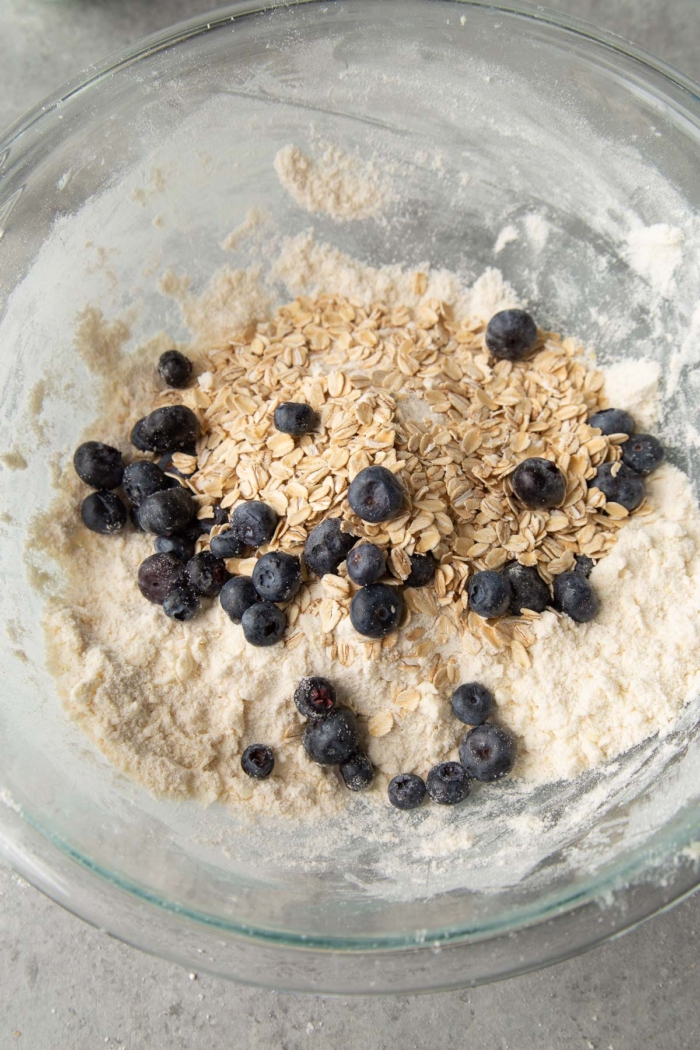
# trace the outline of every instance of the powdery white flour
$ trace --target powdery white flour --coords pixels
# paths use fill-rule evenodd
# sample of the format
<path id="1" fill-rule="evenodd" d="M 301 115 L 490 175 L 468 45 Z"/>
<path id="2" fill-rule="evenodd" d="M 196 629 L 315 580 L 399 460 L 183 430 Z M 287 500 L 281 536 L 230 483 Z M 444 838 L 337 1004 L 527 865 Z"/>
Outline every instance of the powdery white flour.
<path id="1" fill-rule="evenodd" d="M 277 152 L 274 162 L 274 168 L 282 186 L 302 208 L 311 213 L 325 212 L 337 221 L 369 218 L 378 215 L 389 197 L 388 187 L 380 179 L 374 166 L 344 152 L 334 145 L 326 145 L 318 156 L 304 154 L 296 145 L 289 144 Z"/>
<path id="2" fill-rule="evenodd" d="M 425 774 L 433 763 L 454 757 L 465 728 L 452 716 L 448 696 L 425 681 L 419 659 L 409 668 L 361 653 L 348 668 L 332 662 L 318 635 L 318 619 L 301 616 L 296 625 L 304 634 L 296 649 L 254 649 L 215 603 L 189 624 L 174 623 L 143 599 L 136 584 L 137 566 L 151 550 L 149 539 L 134 534 L 105 538 L 86 532 L 77 516 L 81 486 L 67 469 L 59 501 L 34 538 L 61 563 L 65 582 L 61 593 L 50 601 L 46 623 L 50 660 L 69 711 L 113 763 L 155 793 L 301 816 L 342 808 L 347 796 L 335 773 L 307 761 L 300 739 L 301 725 L 292 701 L 293 684 L 307 674 L 325 675 L 335 682 L 340 697 L 357 711 L 362 725 L 387 708 L 387 698 L 399 688 L 413 691 L 416 701 L 396 715 L 390 733 L 365 739 L 378 774 L 370 797 L 383 798 L 388 779 L 401 770 Z M 595 568 L 592 579 L 603 608 L 597 621 L 582 626 L 548 611 L 536 623 L 529 670 L 516 665 L 508 654 L 485 649 L 472 656 L 455 639 L 434 648 L 445 659 L 457 659 L 462 681 L 478 680 L 495 690 L 499 720 L 514 730 L 520 749 L 515 775 L 533 783 L 572 777 L 671 727 L 686 700 L 697 687 L 700 598 L 700 516 L 685 475 L 667 464 L 648 483 L 653 513 L 630 520 L 612 553 Z M 468 289 L 446 271 L 411 274 L 398 267 L 374 270 L 303 234 L 282 244 L 274 275 L 293 292 L 322 289 L 413 306 L 432 296 L 453 302 L 457 315 L 483 317 L 518 300 L 497 271 L 489 271 Z M 83 319 L 82 352 L 95 363 L 108 350 L 104 402 L 92 436 L 123 446 L 125 429 L 152 404 L 154 363 L 164 343 L 159 339 L 133 357 L 119 353 L 129 332 L 91 312 Z M 255 273 L 223 271 L 199 300 L 190 295 L 186 282 L 167 277 L 163 288 L 178 297 L 198 347 L 258 315 L 268 296 Z M 616 402 L 646 422 L 654 419 L 658 375 L 651 366 L 630 362 L 609 371 Z M 275 775 L 255 784 L 240 771 L 240 753 L 252 742 L 265 742 L 276 750 Z M 347 618 L 341 626 L 348 644 L 362 650 Z M 398 647 L 409 660 L 414 645 L 399 633 Z M 411 623 L 430 633 L 435 624 L 418 614 Z M 319 583 L 312 585 L 312 599 L 321 595 Z"/>

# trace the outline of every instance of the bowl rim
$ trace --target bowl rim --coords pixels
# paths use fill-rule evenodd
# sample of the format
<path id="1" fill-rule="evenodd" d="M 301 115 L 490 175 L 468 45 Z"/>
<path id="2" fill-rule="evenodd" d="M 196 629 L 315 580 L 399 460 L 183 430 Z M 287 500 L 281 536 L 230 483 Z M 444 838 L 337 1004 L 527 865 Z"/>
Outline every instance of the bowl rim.
<path id="1" fill-rule="evenodd" d="M 344 958 L 436 951 L 436 947 L 475 948 L 481 942 L 520 936 L 516 962 L 496 972 L 486 972 L 481 959 L 458 980 L 431 980 L 422 969 L 420 978 L 387 987 L 375 979 L 370 987 L 349 987 L 331 980 L 314 986 L 313 991 L 362 994 L 458 987 L 514 975 L 569 958 L 635 926 L 686 897 L 700 885 L 697 863 L 677 864 L 677 859 L 698 837 L 697 821 L 685 814 L 673 836 L 666 825 L 644 849 L 627 854 L 627 863 L 588 885 L 563 894 L 534 916 L 521 913 L 521 923 L 504 927 L 494 922 L 477 929 L 452 928 L 432 933 L 428 943 L 412 934 L 358 939 L 326 937 L 316 938 L 243 926 L 188 909 L 104 869 L 44 828 L 32 815 L 8 802 L 0 792 L 0 842 L 0 851 L 29 882 L 82 919 L 104 926 L 91 904 L 83 905 L 52 876 L 52 858 L 67 863 L 88 894 L 96 878 L 110 890 L 117 890 L 139 903 L 155 907 L 168 922 L 191 922 L 234 940 L 323 956 L 331 954 Z M 234 0 L 225 7 L 187 20 L 152 34 L 88 67 L 35 105 L 0 136 L 0 178 L 13 148 L 32 132 L 39 132 L 61 106 L 100 82 L 157 53 L 251 15 L 328 5 L 331 0 Z M 661 76 L 676 95 L 666 102 L 700 128 L 700 86 L 688 76 L 623 37 L 578 18 L 520 0 L 420 0 L 427 5 L 484 9 L 562 30 L 618 56 L 633 60 L 644 72 Z M 249 977 L 238 967 L 209 966 L 170 945 L 155 944 L 153 940 L 123 920 L 108 931 L 134 945 L 182 963 L 245 982 Z M 546 951 L 538 941 L 529 939 L 529 932 L 547 925 L 553 931 L 561 920 L 583 910 L 602 914 L 604 897 L 609 918 L 601 932 L 591 919 L 591 933 L 560 944 L 555 936 Z M 255 977 L 248 983 L 306 991 L 303 980 Z M 647 887 L 643 905 L 630 907 L 625 897 L 632 885 Z M 663 886 L 648 887 L 650 873 L 664 872 Z M 658 87 L 649 87 L 655 98 L 663 95 Z M 389 6 L 402 0 L 376 0 Z M 341 0 L 350 7 L 356 0 Z"/>

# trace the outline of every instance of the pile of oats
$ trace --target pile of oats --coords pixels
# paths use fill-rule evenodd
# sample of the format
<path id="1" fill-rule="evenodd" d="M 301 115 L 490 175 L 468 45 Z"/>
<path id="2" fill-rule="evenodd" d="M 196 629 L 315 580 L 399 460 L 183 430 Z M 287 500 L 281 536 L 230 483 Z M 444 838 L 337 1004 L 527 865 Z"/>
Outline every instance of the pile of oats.
<path id="1" fill-rule="evenodd" d="M 478 652 L 484 642 L 499 650 L 509 648 L 518 663 L 529 664 L 526 648 L 535 639 L 527 621 L 537 614 L 487 621 L 467 610 L 466 583 L 471 573 L 499 568 L 512 559 L 537 568 L 546 581 L 573 567 L 577 553 L 598 560 L 610 551 L 629 512 L 587 484 L 601 463 L 619 460 L 624 434 L 604 436 L 585 421 L 605 404 L 602 374 L 588 365 L 578 344 L 553 332 L 541 332 L 537 347 L 525 362 L 494 361 L 485 349 L 483 321 L 455 322 L 449 304 L 432 299 L 414 311 L 328 295 L 301 297 L 278 310 L 272 319 L 251 325 L 227 345 L 213 347 L 200 359 L 198 383 L 188 391 L 163 391 L 157 405 L 184 403 L 195 411 L 203 428 L 196 457 L 178 453 L 172 460 L 200 506 L 199 518 L 211 518 L 215 504 L 230 509 L 243 500 L 260 499 L 273 507 L 281 519 L 270 547 L 301 555 L 308 533 L 326 517 L 342 517 L 345 530 L 389 549 L 390 580 L 400 585 L 410 572 L 409 554 L 433 552 L 439 565 L 432 585 L 404 591 L 407 627 L 412 611 L 434 615 L 437 624 L 430 640 L 416 639 L 416 654 L 460 630 L 470 651 Z M 407 495 L 405 510 L 394 519 L 374 526 L 354 516 L 347 502 L 348 485 L 360 470 L 378 463 L 401 476 Z M 535 455 L 554 460 L 567 480 L 567 494 L 561 509 L 536 511 L 525 509 L 513 498 L 509 479 L 519 462 Z M 324 599 L 312 599 L 306 586 L 288 610 L 290 628 L 304 611 L 319 615 L 320 629 L 343 663 L 344 652 L 333 636 L 357 587 L 342 573 L 323 578 Z M 319 431 L 296 439 L 273 428 L 273 411 L 283 401 L 308 401 L 320 416 Z M 255 558 L 229 560 L 229 571 L 250 574 Z M 425 274 L 415 274 L 415 291 L 426 288 Z M 391 647 L 392 638 L 368 645 Z M 284 644 L 296 644 L 291 632 Z"/>

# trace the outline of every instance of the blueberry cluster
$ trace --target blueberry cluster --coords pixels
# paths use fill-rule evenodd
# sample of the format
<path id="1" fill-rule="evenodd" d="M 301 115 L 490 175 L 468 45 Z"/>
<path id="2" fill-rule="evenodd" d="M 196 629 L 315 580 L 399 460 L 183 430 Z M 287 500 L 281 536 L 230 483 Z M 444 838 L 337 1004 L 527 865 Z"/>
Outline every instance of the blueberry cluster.
<path id="1" fill-rule="evenodd" d="M 295 691 L 294 698 L 297 709 L 307 721 L 303 736 L 303 746 L 309 758 L 319 764 L 337 766 L 348 789 L 352 791 L 360 791 L 369 787 L 375 775 L 371 761 L 362 749 L 356 717 L 348 708 L 338 706 L 335 689 L 329 681 L 321 677 L 306 677 L 299 682 Z"/>
<path id="2" fill-rule="evenodd" d="M 552 596 L 549 588 L 534 566 L 524 566 L 516 561 L 509 563 L 500 571 L 486 570 L 475 573 L 469 580 L 467 589 L 469 604 L 472 611 L 485 618 L 494 618 L 509 614 L 515 616 L 521 615 L 525 608 L 540 613 L 550 605 L 579 622 L 588 622 L 596 616 L 599 610 L 599 601 L 587 577 L 593 567 L 589 559 L 581 559 L 573 571 L 562 573 L 555 577 Z"/>
<path id="3" fill-rule="evenodd" d="M 640 506 L 645 496 L 645 484 L 643 479 L 654 471 L 664 459 L 664 449 L 658 439 L 649 434 L 635 434 L 635 422 L 628 412 L 617 409 L 605 409 L 591 416 L 588 421 L 590 426 L 600 429 L 603 435 L 626 434 L 629 438 L 621 446 L 622 455 L 621 462 L 602 464 L 589 484 L 601 490 L 609 502 L 616 502 L 631 512 Z"/>
<path id="4" fill-rule="evenodd" d="M 462 801 L 469 795 L 472 781 L 493 782 L 502 779 L 512 770 L 516 755 L 516 743 L 506 728 L 486 722 L 494 707 L 494 698 L 490 691 L 478 682 L 462 684 L 453 692 L 452 711 L 460 721 L 473 727 L 465 736 L 459 746 L 459 762 L 451 761 L 440 763 L 430 770 L 425 781 L 417 774 L 403 773 L 396 776 L 389 782 L 388 795 L 390 803 L 398 809 L 408 810 L 419 807 L 427 795 L 439 805 L 454 805 Z"/>
<path id="5" fill-rule="evenodd" d="M 234 623 L 241 624 L 247 643 L 259 647 L 273 645 L 281 639 L 287 625 L 287 616 L 278 604 L 290 602 L 298 592 L 302 582 L 300 558 L 281 551 L 264 553 L 257 561 L 251 577 L 237 576 L 228 580 L 220 590 L 220 602 L 224 611 Z M 240 553 L 245 546 L 258 546 L 269 541 L 272 535 L 267 528 L 263 528 L 265 518 L 273 533 L 276 525 L 270 522 L 267 512 L 275 514 L 266 504 L 240 504 L 232 515 L 230 528 L 211 541 L 212 550 L 216 540 L 232 532 L 242 544 Z M 265 510 L 253 511 L 254 505 Z M 248 540 L 240 540 L 243 535 Z M 250 542 L 251 538 L 260 542 Z"/>

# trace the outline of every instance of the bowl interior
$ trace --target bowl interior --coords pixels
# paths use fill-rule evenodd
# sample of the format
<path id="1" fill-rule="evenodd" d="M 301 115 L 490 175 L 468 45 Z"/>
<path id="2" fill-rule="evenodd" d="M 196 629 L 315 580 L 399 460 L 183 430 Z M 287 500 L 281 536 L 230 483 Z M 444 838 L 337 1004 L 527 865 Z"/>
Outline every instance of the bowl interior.
<path id="1" fill-rule="evenodd" d="M 524 12 L 445 2 L 354 0 L 348 3 L 308 3 L 256 13 L 249 4 L 97 76 L 21 132 L 3 157 L 0 356 L 3 465 L 0 475 L 0 604 L 7 629 L 0 637 L 2 785 L 29 821 L 63 849 L 121 888 L 215 926 L 283 941 L 342 947 L 399 946 L 447 936 L 480 937 L 534 921 L 642 867 L 661 837 L 675 845 L 692 833 L 699 750 L 690 709 L 664 743 L 649 741 L 605 768 L 571 782 L 526 790 L 516 781 L 454 813 L 425 812 L 398 828 L 395 814 L 353 798 L 344 817 L 292 827 L 275 818 L 251 824 L 220 808 L 155 800 L 112 769 L 65 716 L 43 661 L 40 593 L 28 583 L 23 548 L 28 523 L 52 498 L 52 463 L 64 463 L 93 416 L 98 380 L 73 348 L 76 312 L 88 303 L 129 322 L 131 349 L 162 328 L 176 338 L 188 338 L 175 304 L 157 291 L 157 276 L 166 270 L 189 274 L 197 291 L 220 266 L 266 265 L 265 253 L 249 241 L 225 253 L 220 242 L 254 207 L 267 209 L 271 229 L 292 236 L 313 225 L 316 237 L 367 263 L 447 267 L 469 280 L 496 264 L 542 320 L 586 342 L 604 364 L 629 356 L 657 360 L 670 381 L 661 431 L 675 463 L 700 480 L 699 443 L 689 442 L 698 388 L 691 355 L 679 377 L 670 364 L 692 325 L 698 274 L 695 213 L 699 205 L 697 101 L 673 81 L 613 47 Z M 291 142 L 307 151 L 328 142 L 379 165 L 397 191 L 380 218 L 341 223 L 303 211 L 282 189 L 272 166 L 277 150 Z M 629 261 L 629 235 L 660 222 L 683 232 L 682 263 L 668 280 Z M 50 585 L 53 567 L 33 564 L 41 585 Z"/>

